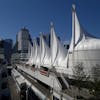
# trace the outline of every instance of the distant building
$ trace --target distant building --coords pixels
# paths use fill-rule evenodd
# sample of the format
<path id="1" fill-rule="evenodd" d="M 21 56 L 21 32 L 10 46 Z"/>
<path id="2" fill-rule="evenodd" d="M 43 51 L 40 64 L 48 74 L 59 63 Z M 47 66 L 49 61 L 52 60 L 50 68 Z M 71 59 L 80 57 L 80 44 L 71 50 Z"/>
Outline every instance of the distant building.
<path id="1" fill-rule="evenodd" d="M 11 63 L 13 64 L 14 63 L 18 63 L 20 60 L 20 56 L 18 52 L 18 43 L 16 42 L 13 47 L 12 50 Z"/>
<path id="2" fill-rule="evenodd" d="M 13 40 L 9 39 L 2 40 L 4 39 L 0 40 L 0 63 L 6 62 L 4 63 L 10 64 L 11 63 L 11 59 L 12 49 L 12 41 Z"/>
<path id="3" fill-rule="evenodd" d="M 29 42 L 31 39 L 30 37 L 29 30 L 25 28 L 23 28 L 18 32 L 17 36 L 18 48 L 19 53 L 20 52 L 27 52 L 28 48 Z"/>
<path id="4" fill-rule="evenodd" d="M 5 54 L 4 52 L 6 62 L 9 64 L 11 63 L 11 60 L 12 48 L 13 41 L 10 39 L 5 39 L 4 42 L 4 50 Z"/>
<path id="5" fill-rule="evenodd" d="M 31 41 L 30 33 L 29 35 L 29 30 L 25 28 L 22 28 L 18 33 L 16 39 L 17 45 L 17 49 L 20 56 L 20 60 L 25 61 L 27 60 L 27 56 L 28 52 L 29 42 L 33 43 Z"/>
<path id="6" fill-rule="evenodd" d="M 1 39 L 0 42 L 0 64 L 5 60 L 4 51 L 4 40 Z"/>

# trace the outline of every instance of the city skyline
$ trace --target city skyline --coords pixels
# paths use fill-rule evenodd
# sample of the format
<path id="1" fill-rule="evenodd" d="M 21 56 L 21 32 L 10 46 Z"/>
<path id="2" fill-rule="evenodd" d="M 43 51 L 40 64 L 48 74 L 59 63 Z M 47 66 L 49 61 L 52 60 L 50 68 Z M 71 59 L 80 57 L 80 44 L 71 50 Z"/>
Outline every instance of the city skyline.
<path id="1" fill-rule="evenodd" d="M 86 0 L 58 0 L 41 0 L 43 1 L 37 0 L 19 0 L 15 1 L 11 0 L 10 1 L 4 0 L 0 3 L 0 25 L 0 38 L 6 39 L 4 38 L 10 38 L 14 40 L 15 42 L 17 32 L 24 26 L 29 29 L 31 37 L 33 38 L 39 36 L 39 33 L 42 32 L 46 33 L 50 32 L 50 22 L 53 21 L 54 23 L 56 34 L 61 37 L 61 40 L 70 40 L 71 36 L 71 23 L 72 15 L 71 17 L 72 4 L 74 3 L 76 6 L 76 10 L 78 17 L 80 21 L 80 24 L 84 27 L 86 31 L 97 37 L 100 37 L 100 32 L 99 28 L 100 22 L 99 20 L 100 16 L 99 8 L 100 10 L 100 1 L 98 0 L 92 0 L 91 2 Z"/>

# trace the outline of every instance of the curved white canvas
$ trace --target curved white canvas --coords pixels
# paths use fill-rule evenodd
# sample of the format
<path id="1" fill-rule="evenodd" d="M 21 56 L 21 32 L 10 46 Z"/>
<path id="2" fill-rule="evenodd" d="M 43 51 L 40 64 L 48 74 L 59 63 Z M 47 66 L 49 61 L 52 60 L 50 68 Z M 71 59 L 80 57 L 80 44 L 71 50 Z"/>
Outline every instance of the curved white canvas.
<path id="1" fill-rule="evenodd" d="M 80 26 L 79 21 L 76 14 L 75 8 L 73 8 L 72 15 L 72 37 L 71 41 L 70 46 L 67 57 L 65 61 L 65 65 L 66 65 L 67 68 L 67 63 L 68 64 L 68 68 L 67 69 L 66 67 L 66 71 L 65 73 L 67 74 L 69 73 L 71 76 L 73 73 L 73 71 L 70 72 L 72 73 L 67 72 L 69 71 L 69 69 L 73 70 L 73 67 L 79 65 L 77 64 L 83 63 L 83 65 L 85 69 L 87 72 L 87 73 L 91 74 L 91 70 L 93 66 L 94 67 L 97 65 L 95 64 L 100 65 L 100 39 L 98 39 L 93 36 L 89 34 L 85 31 L 84 31 L 83 27 Z"/>
<path id="2" fill-rule="evenodd" d="M 51 62 L 52 66 L 53 66 L 56 59 L 58 50 L 57 39 L 55 36 L 55 31 L 54 30 L 53 23 L 51 23 L 51 28 L 50 39 L 51 37 L 50 41 L 51 45 L 50 43 L 51 51 Z"/>
<path id="3" fill-rule="evenodd" d="M 61 67 L 62 63 L 62 62 L 65 58 L 67 55 L 67 51 L 64 47 L 62 43 L 61 45 L 61 43 L 57 36 L 56 35 L 55 30 L 54 32 L 54 27 L 52 24 L 51 29 L 51 56 L 52 66 L 59 67 Z"/>
<path id="4" fill-rule="evenodd" d="M 51 68 L 51 58 L 50 49 L 43 37 L 42 35 L 41 38 L 41 45 L 42 49 L 41 47 L 42 51 L 41 49 L 42 53 L 41 51 L 42 55 L 41 60 L 41 65 L 45 67 Z"/>
<path id="5" fill-rule="evenodd" d="M 33 49 L 33 48 L 30 42 L 29 41 L 28 53 L 28 61 L 25 63 L 30 65 L 31 63 L 32 57 L 33 53 L 32 55 Z"/>
<path id="6" fill-rule="evenodd" d="M 34 62 L 35 60 L 35 65 L 40 66 L 40 47 L 35 40 L 35 46 L 36 52 L 35 50 L 36 56 L 35 54 L 35 59 Z"/>
<path id="7" fill-rule="evenodd" d="M 41 32 L 40 37 L 40 53 L 41 51 L 40 56 L 41 59 L 40 60 L 40 65 L 43 65 L 43 61 L 46 51 L 45 49 L 46 47 L 44 43 L 43 36 Z"/>

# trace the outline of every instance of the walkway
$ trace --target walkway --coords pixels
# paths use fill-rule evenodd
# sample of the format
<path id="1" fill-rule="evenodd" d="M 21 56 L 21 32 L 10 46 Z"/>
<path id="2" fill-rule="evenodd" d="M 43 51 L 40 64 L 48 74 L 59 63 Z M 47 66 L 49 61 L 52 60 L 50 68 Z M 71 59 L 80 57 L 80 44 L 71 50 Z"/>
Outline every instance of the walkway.
<path id="1" fill-rule="evenodd" d="M 11 76 L 8 76 L 8 81 L 9 87 L 11 94 L 11 100 L 20 100 L 20 97 L 18 92 L 17 87 L 15 82 Z"/>

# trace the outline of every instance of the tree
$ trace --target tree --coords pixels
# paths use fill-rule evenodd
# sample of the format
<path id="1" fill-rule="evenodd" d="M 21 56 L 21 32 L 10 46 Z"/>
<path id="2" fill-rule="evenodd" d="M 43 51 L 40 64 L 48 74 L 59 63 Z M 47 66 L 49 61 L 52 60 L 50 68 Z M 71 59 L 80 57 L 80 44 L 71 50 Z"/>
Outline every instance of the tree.
<path id="1" fill-rule="evenodd" d="M 100 65 L 96 64 L 96 66 L 92 67 L 92 71 L 91 69 L 92 75 L 92 79 L 93 81 L 92 88 L 94 91 L 94 96 L 98 98 L 98 96 L 100 100 Z"/>
<path id="2" fill-rule="evenodd" d="M 79 92 L 79 97 L 80 95 L 80 91 L 83 84 L 83 81 L 87 81 L 89 78 L 89 76 L 84 69 L 83 63 L 81 63 L 73 67 L 73 78 L 75 79 L 75 83 L 77 87 Z"/>
<path id="3" fill-rule="evenodd" d="M 100 81 L 100 65 L 96 64 L 93 68 L 92 66 L 92 77 L 95 83 L 95 81 Z"/>

